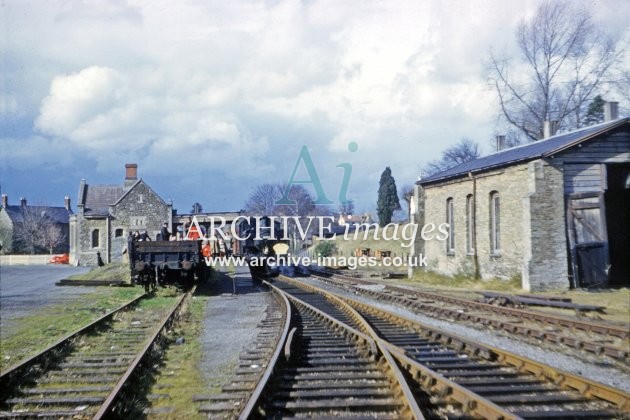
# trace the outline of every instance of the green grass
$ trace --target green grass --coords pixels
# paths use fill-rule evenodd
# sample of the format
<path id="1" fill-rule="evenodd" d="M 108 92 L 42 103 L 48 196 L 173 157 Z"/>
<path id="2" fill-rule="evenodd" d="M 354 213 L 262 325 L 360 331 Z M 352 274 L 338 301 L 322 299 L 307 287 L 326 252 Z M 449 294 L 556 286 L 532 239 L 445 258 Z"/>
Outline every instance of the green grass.
<path id="1" fill-rule="evenodd" d="M 13 320 L 5 328 L 0 349 L 0 369 L 3 370 L 38 352 L 68 334 L 76 330 L 144 292 L 139 288 L 101 288 L 97 292 L 82 296 L 75 301 L 63 304 L 43 307 L 35 314 Z"/>
<path id="2" fill-rule="evenodd" d="M 197 404 L 191 403 L 191 396 L 197 394 L 208 394 L 208 387 L 200 372 L 199 367 L 203 353 L 202 345 L 198 338 L 203 328 L 203 320 L 208 298 L 207 297 L 197 296 L 192 299 L 169 335 L 168 340 L 170 344 L 166 351 L 160 371 L 150 392 L 156 394 L 168 392 L 170 399 L 152 401 L 152 407 L 157 408 L 162 406 L 173 407 L 177 418 L 204 418 L 197 411 Z M 184 343 L 180 345 L 174 345 L 175 340 L 180 337 L 184 337 Z"/>
<path id="3" fill-rule="evenodd" d="M 438 287 L 453 288 L 457 288 L 467 290 L 490 290 L 506 292 L 517 292 L 522 291 L 521 286 L 521 280 L 518 276 L 508 280 L 496 279 L 484 280 L 462 275 L 448 276 L 429 271 L 425 271 L 415 270 L 412 278 L 407 280 L 408 284 Z"/>
<path id="4" fill-rule="evenodd" d="M 121 263 L 111 263 L 101 267 L 97 267 L 85 273 L 74 275 L 67 278 L 70 280 L 82 280 L 86 281 L 101 280 L 121 280 L 127 283 L 131 283 L 131 276 L 129 264 L 120 262 Z"/>

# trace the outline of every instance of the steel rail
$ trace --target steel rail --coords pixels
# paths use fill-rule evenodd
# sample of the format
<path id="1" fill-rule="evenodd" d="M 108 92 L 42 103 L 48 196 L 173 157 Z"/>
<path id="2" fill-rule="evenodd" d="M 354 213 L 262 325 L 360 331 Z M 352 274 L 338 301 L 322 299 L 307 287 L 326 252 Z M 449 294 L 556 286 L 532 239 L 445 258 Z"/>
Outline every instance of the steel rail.
<path id="1" fill-rule="evenodd" d="M 401 293 L 410 294 L 424 298 L 437 300 L 477 309 L 482 309 L 504 315 L 510 315 L 519 318 L 578 329 L 589 332 L 593 332 L 604 335 L 609 335 L 620 338 L 626 338 L 630 337 L 630 329 L 600 322 L 577 320 L 559 315 L 550 315 L 535 311 L 531 311 L 514 308 L 501 307 L 481 302 L 478 302 L 466 299 L 443 295 L 438 293 L 403 288 L 395 286 L 387 285 L 385 286 L 391 290 Z M 332 276 L 366 284 L 381 284 L 362 279 L 333 273 Z M 309 270 L 316 276 L 320 276 L 317 270 Z"/>
<path id="2" fill-rule="evenodd" d="M 141 300 L 148 296 L 145 292 L 143 294 L 122 305 L 110 311 L 88 324 L 56 341 L 37 354 L 32 356 L 27 359 L 16 364 L 6 370 L 0 374 L 0 389 L 6 390 L 10 389 L 15 376 L 22 376 L 21 374 L 35 364 L 39 363 L 54 351 L 59 349 L 73 339 L 90 331 L 100 324 L 110 319 L 116 314 L 135 305 Z"/>
<path id="3" fill-rule="evenodd" d="M 281 275 L 284 281 L 292 283 L 299 287 L 322 295 L 342 307 L 345 312 L 361 325 L 383 351 L 400 362 L 418 383 L 428 390 L 448 398 L 452 402 L 459 403 L 466 414 L 478 415 L 488 419 L 514 419 L 518 418 L 489 400 L 455 383 L 429 368 L 406 356 L 405 350 L 382 339 L 379 335 L 356 309 L 344 299 L 333 293 L 295 280 Z"/>
<path id="4" fill-rule="evenodd" d="M 479 344 L 451 333 L 444 332 L 415 320 L 380 309 L 348 297 L 338 296 L 343 300 L 347 301 L 351 305 L 371 313 L 395 320 L 400 323 L 420 329 L 449 344 L 456 344 L 464 350 L 474 354 L 484 353 L 500 362 L 507 363 L 522 372 L 528 372 L 539 378 L 550 380 L 558 386 L 577 391 L 586 398 L 596 397 L 614 404 L 621 412 L 630 412 L 630 394 L 618 389 L 569 373 L 498 348 Z"/>
<path id="5" fill-rule="evenodd" d="M 138 367 L 147 355 L 154 344 L 176 315 L 186 299 L 190 297 L 196 291 L 196 285 L 190 291 L 180 297 L 175 306 L 161 321 L 159 325 L 149 337 L 145 341 L 145 343 L 123 375 L 118 381 L 93 418 L 97 420 L 107 417 L 114 403 L 118 398 L 121 391 L 135 372 Z"/>
<path id="6" fill-rule="evenodd" d="M 251 416 L 261 397 L 277 365 L 279 358 L 282 353 L 284 345 L 288 338 L 292 315 L 291 306 L 285 294 L 279 293 L 276 288 L 270 287 L 281 299 L 285 309 L 285 322 L 280 336 L 273 354 L 266 368 L 261 376 L 248 401 L 239 414 L 239 419 L 245 420 Z M 263 281 L 268 285 L 270 283 Z"/>
<path id="7" fill-rule="evenodd" d="M 423 292 L 386 285 L 387 289 L 400 294 L 399 296 L 381 292 L 364 289 L 354 285 L 348 285 L 336 279 L 315 275 L 323 281 L 332 283 L 336 285 L 348 286 L 363 294 L 386 299 L 427 313 L 448 316 L 458 320 L 463 320 L 490 325 L 513 334 L 518 334 L 525 337 L 545 340 L 557 344 L 561 344 L 574 349 L 580 349 L 593 354 L 603 354 L 626 363 L 629 352 L 623 348 L 613 346 L 595 341 L 584 340 L 570 335 L 560 334 L 556 332 L 543 330 L 528 326 L 517 324 L 511 321 L 498 320 L 481 314 L 467 313 L 457 309 L 451 309 L 409 299 L 409 296 L 438 300 L 458 306 L 461 302 L 467 302 L 463 306 L 496 314 L 512 316 L 529 321 L 545 323 L 541 317 L 545 317 L 546 323 L 555 326 L 574 327 L 585 332 L 594 332 L 606 336 L 607 332 L 612 332 L 611 336 L 627 340 L 619 327 L 583 321 L 577 321 L 562 317 L 550 316 L 536 312 L 512 308 L 506 308 L 442 295 Z M 366 284 L 378 284 L 360 279 L 359 283 Z M 349 277 L 335 274 L 334 277 Z M 507 311 L 519 311 L 518 314 L 514 312 L 507 313 Z M 579 326 L 571 324 L 579 322 Z M 588 330 L 586 325 L 591 326 Z M 358 282 L 353 277 L 353 281 Z"/>
<path id="8" fill-rule="evenodd" d="M 375 340 L 371 337 L 336 319 L 304 301 L 270 284 L 271 288 L 286 296 L 290 300 L 297 302 L 322 318 L 327 320 L 329 324 L 334 325 L 338 328 L 354 336 L 359 340 L 369 345 L 373 354 L 377 357 L 380 353 L 385 360 L 386 370 L 396 387 L 399 395 L 400 395 L 405 407 L 405 417 L 410 418 L 423 419 L 425 418 L 417 404 L 409 387 L 400 370 L 387 350 Z"/>

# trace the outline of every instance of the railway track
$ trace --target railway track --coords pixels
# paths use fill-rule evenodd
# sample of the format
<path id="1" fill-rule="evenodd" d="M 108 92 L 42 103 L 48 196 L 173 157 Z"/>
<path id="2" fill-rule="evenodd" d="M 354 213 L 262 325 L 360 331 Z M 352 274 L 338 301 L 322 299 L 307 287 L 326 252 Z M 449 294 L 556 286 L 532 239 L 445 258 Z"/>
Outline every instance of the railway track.
<path id="1" fill-rule="evenodd" d="M 166 328 L 173 322 L 185 298 L 192 295 L 194 290 L 174 298 L 169 310 L 153 310 L 149 308 L 139 308 L 138 303 L 148 296 L 143 295 L 115 309 L 81 329 L 65 337 L 36 355 L 0 374 L 0 384 L 2 391 L 0 398 L 0 418 L 93 418 L 97 419 L 114 415 L 121 416 L 128 414 L 128 408 L 121 401 L 122 394 L 130 389 L 144 363 L 152 359 L 155 347 Z"/>
<path id="2" fill-rule="evenodd" d="M 342 319 L 352 318 L 352 322 L 363 333 L 373 335 L 377 343 L 388 349 L 399 365 L 404 367 L 408 377 L 413 381 L 414 393 L 421 401 L 424 394 L 430 397 L 421 407 L 431 416 L 465 415 L 488 418 L 628 418 L 630 411 L 630 395 L 622 391 L 576 376 L 510 353 L 462 338 L 355 300 L 341 297 L 292 279 L 284 278 L 274 284 L 288 293 L 295 293 L 311 305 L 324 311 L 331 306 L 336 307 L 335 311 L 343 313 Z"/>
<path id="3" fill-rule="evenodd" d="M 275 292 L 281 294 L 286 302 L 291 323 L 291 329 L 281 341 L 275 352 L 274 363 L 270 363 L 256 389 L 239 418 L 293 417 L 326 418 L 336 417 L 394 419 L 407 418 L 422 418 L 422 414 L 408 386 L 389 351 L 368 336 L 294 297 L 274 288 Z"/>
<path id="4" fill-rule="evenodd" d="M 379 300 L 395 303 L 419 313 L 436 317 L 468 322 L 504 331 L 514 336 L 543 341 L 566 348 L 592 355 L 609 357 L 617 363 L 627 366 L 630 353 L 630 332 L 628 328 L 609 323 L 569 318 L 564 316 L 548 314 L 536 311 L 497 306 L 481 302 L 434 293 L 386 285 L 380 291 L 368 287 L 379 284 L 367 280 L 339 275 L 316 272 L 312 274 L 323 281 Z"/>

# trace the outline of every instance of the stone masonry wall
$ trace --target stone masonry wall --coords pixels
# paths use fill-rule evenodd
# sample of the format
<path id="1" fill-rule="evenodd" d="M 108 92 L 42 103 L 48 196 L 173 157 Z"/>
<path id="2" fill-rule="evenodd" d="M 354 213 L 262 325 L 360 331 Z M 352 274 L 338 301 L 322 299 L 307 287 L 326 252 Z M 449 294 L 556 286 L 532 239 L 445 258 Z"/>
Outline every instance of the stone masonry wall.
<path id="1" fill-rule="evenodd" d="M 129 231 L 147 231 L 152 240 L 155 240 L 164 222 L 170 223 L 171 217 L 171 206 L 167 204 L 141 180 L 112 210 L 112 217 L 110 235 L 111 244 L 110 255 L 110 261 L 121 261 L 123 249 L 127 246 L 127 236 Z M 122 235 L 116 237 L 117 228 L 122 230 Z"/>
<path id="2" fill-rule="evenodd" d="M 105 261 L 106 242 L 106 229 L 107 227 L 105 219 L 91 219 L 81 218 L 78 222 L 79 231 L 76 239 L 79 247 L 79 251 L 77 254 L 78 264 L 84 266 L 93 266 L 97 265 L 97 252 L 100 252 L 101 258 Z M 92 233 L 95 229 L 99 229 L 99 247 L 92 247 Z"/>
<path id="3" fill-rule="evenodd" d="M 569 287 L 568 276 L 564 188 L 562 165 L 555 166 L 542 160 L 536 160 L 528 164 L 528 183 L 529 193 L 523 200 L 523 211 L 528 219 L 524 225 L 523 236 L 527 251 L 525 255 L 523 275 L 523 285 L 525 289 L 535 291 L 554 289 L 565 289 Z"/>
<path id="4" fill-rule="evenodd" d="M 424 249 L 430 269 L 447 275 L 464 274 L 472 277 L 477 271 L 483 279 L 497 278 L 508 279 L 522 274 L 524 250 L 523 233 L 523 224 L 524 218 L 522 201 L 528 194 L 528 168 L 526 164 L 522 164 L 495 171 L 477 175 L 475 179 L 468 177 L 442 184 L 425 186 L 424 191 L 425 224 L 432 223 L 437 226 L 446 222 L 446 203 L 448 198 L 452 198 L 454 203 L 454 218 L 455 252 L 447 253 L 446 242 L 433 239 L 424 243 Z M 493 256 L 490 245 L 490 194 L 494 191 L 498 192 L 500 199 L 500 225 L 499 230 L 500 252 Z M 466 197 L 470 194 L 475 194 L 476 248 L 477 264 L 473 253 L 467 253 Z"/>

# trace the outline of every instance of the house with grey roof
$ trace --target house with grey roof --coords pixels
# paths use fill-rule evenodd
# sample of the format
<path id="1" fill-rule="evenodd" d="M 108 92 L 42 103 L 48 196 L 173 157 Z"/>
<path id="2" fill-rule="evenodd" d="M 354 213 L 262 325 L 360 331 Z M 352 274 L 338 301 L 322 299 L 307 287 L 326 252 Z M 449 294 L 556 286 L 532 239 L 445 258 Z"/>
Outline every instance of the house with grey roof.
<path id="1" fill-rule="evenodd" d="M 64 206 L 28 205 L 26 198 L 21 198 L 19 205 L 11 205 L 7 195 L 3 194 L 0 209 L 0 253 L 6 254 L 15 253 L 64 253 L 69 251 L 69 218 L 73 213 L 70 206 L 70 200 L 66 195 Z"/>
<path id="2" fill-rule="evenodd" d="M 70 263 L 77 265 L 96 265 L 99 254 L 105 263 L 121 261 L 127 245 L 127 238 L 130 232 L 137 231 L 142 232 L 146 231 L 154 239 L 165 222 L 172 226 L 172 204 L 167 203 L 142 180 L 137 177 L 137 164 L 125 164 L 125 182 L 121 185 L 90 185 L 84 179 L 80 181 L 77 208 L 77 213 L 70 218 Z"/>
<path id="3" fill-rule="evenodd" d="M 417 238 L 415 251 L 426 256 L 430 270 L 449 275 L 464 274 L 483 279 L 498 278 L 520 278 L 523 290 L 537 290 L 621 286 L 630 286 L 630 145 L 630 118 L 618 118 L 614 116 L 605 122 L 491 154 L 422 179 L 416 183 L 412 218 L 421 226 L 432 224 L 443 227 L 448 233 L 448 238 Z"/>

